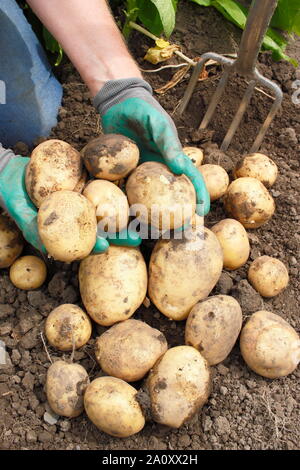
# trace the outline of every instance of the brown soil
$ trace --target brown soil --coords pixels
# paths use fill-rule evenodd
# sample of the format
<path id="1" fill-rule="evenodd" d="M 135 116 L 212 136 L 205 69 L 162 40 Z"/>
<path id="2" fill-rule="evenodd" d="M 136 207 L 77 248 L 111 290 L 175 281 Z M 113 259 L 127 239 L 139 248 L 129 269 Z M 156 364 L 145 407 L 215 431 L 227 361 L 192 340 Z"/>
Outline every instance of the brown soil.
<path id="1" fill-rule="evenodd" d="M 213 390 L 208 402 L 196 416 L 179 430 L 171 430 L 150 422 L 138 435 L 125 439 L 116 439 L 98 431 L 84 414 L 72 420 L 61 418 L 54 424 L 47 424 L 43 414 L 48 410 L 44 388 L 46 374 L 49 363 L 40 336 L 47 314 L 61 303 L 80 303 L 77 276 L 78 264 L 67 265 L 48 262 L 48 282 L 39 290 L 27 292 L 18 290 L 10 283 L 7 271 L 3 270 L 0 280 L 0 340 L 5 342 L 8 354 L 8 364 L 0 367 L 0 449 L 258 449 L 299 449 L 299 369 L 283 379 L 269 380 L 259 376 L 247 368 L 237 346 L 223 363 L 212 368 Z M 281 85 L 285 94 L 282 110 L 274 121 L 261 149 L 274 159 L 279 166 L 280 176 L 271 191 L 276 201 L 277 210 L 272 220 L 261 228 L 249 232 L 251 243 L 250 261 L 261 255 L 273 256 L 284 262 L 290 272 L 290 284 L 284 292 L 272 299 L 262 299 L 245 280 L 249 264 L 234 272 L 224 272 L 214 292 L 232 294 L 240 301 L 245 318 L 254 311 L 264 308 L 280 315 L 299 331 L 299 134 L 300 127 L 299 108 L 291 102 L 293 80 L 300 79 L 300 72 L 285 62 L 273 63 L 268 53 L 260 56 L 260 71 Z M 194 57 L 211 50 L 221 53 L 236 52 L 241 33 L 213 10 L 201 8 L 187 2 L 181 2 L 178 18 L 178 25 L 172 39 L 182 45 L 189 56 Z M 92 105 L 86 88 L 70 64 L 66 62 L 58 72 L 65 91 L 58 125 L 53 131 L 53 137 L 65 140 L 79 149 L 100 132 L 100 123 Z M 221 157 L 208 141 L 209 133 L 204 136 L 194 132 L 220 74 L 219 68 L 212 67 L 208 81 L 199 82 L 192 101 L 182 120 L 175 118 L 183 144 L 203 144 L 206 148 L 206 160 L 210 161 Z M 270 104 L 270 99 L 258 92 L 253 98 L 245 119 L 226 159 L 221 158 L 221 164 L 228 169 L 248 149 Z M 242 92 L 243 84 L 239 79 L 233 79 L 211 126 L 214 131 L 213 141 L 219 144 Z M 143 320 L 165 333 L 170 346 L 183 344 L 184 321 L 176 323 L 168 320 L 152 306 L 148 309 L 141 307 L 134 317 Z M 93 346 L 96 336 L 106 329 L 95 325 L 93 337 L 85 347 L 75 353 L 75 360 L 84 366 L 92 379 L 102 374 L 94 358 Z M 187 83 L 186 79 L 166 94 L 157 97 L 167 111 L 173 114 Z M 131 40 L 133 54 L 144 69 L 152 67 L 141 59 L 151 42 L 134 33 Z M 164 84 L 174 72 L 167 71 L 144 75 L 155 88 Z M 222 204 L 215 202 L 207 219 L 208 226 L 224 218 Z M 300 58 L 299 41 L 291 46 L 291 54 Z M 49 347 L 53 359 L 64 355 Z M 17 150 L 26 154 L 26 146 L 18 145 Z M 150 246 L 144 246 L 143 251 L 148 258 Z"/>

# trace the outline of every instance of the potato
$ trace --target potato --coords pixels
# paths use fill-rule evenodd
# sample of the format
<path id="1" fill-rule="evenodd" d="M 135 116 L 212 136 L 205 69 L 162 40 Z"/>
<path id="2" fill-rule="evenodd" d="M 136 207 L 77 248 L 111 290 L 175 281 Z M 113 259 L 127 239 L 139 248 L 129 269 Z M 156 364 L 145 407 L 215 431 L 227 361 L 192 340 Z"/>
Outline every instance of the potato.
<path id="1" fill-rule="evenodd" d="M 235 270 L 242 266 L 247 262 L 250 252 L 250 246 L 248 236 L 246 231 L 241 223 L 234 219 L 227 218 L 220 221 L 211 228 L 212 232 L 216 235 L 222 247 L 224 260 L 224 268 L 231 270 Z"/>
<path id="2" fill-rule="evenodd" d="M 129 207 L 126 195 L 123 192 L 116 184 L 105 180 L 95 180 L 88 184 L 82 194 L 95 206 L 96 210 L 97 222 L 103 220 L 104 229 L 109 232 L 117 233 L 127 227 L 129 216 Z"/>
<path id="3" fill-rule="evenodd" d="M 185 335 L 185 343 L 196 348 L 207 361 L 209 365 L 214 365 L 220 363 L 227 357 L 234 346 L 240 332 L 242 325 L 242 311 L 240 305 L 233 297 L 225 295 L 217 295 L 208 298 L 196 304 L 191 311 L 186 322 Z"/>
<path id="4" fill-rule="evenodd" d="M 188 346 L 178 346 L 168 350 L 158 361 L 150 372 L 147 383 L 151 404 L 151 413 L 154 420 L 158 423 L 169 426 L 174 428 L 178 428 L 195 415 L 207 400 L 210 393 L 210 372 L 207 362 L 195 348 Z"/>
<path id="5" fill-rule="evenodd" d="M 284 264 L 278 259 L 267 256 L 262 256 L 255 259 L 251 264 L 248 273 L 248 280 L 257 291 L 264 297 L 272 297 L 277 295 L 287 287 L 289 280 L 288 272 Z"/>
<path id="6" fill-rule="evenodd" d="M 85 258 L 92 250 L 96 242 L 97 224 L 95 208 L 89 200 L 80 194 L 72 191 L 60 191 L 53 193 L 44 200 L 38 212 L 38 227 L 40 237 L 47 251 L 54 259 L 68 263 Z"/>
<path id="7" fill-rule="evenodd" d="M 129 247 L 111 245 L 105 253 L 92 255 L 89 256 L 81 262 L 79 270 L 79 283 L 82 300 L 88 313 L 94 321 L 104 326 L 109 326 L 117 322 L 127 320 L 137 309 L 142 303 L 146 295 L 147 287 L 147 270 L 145 262 L 142 255 L 138 249 Z"/>
<path id="8" fill-rule="evenodd" d="M 74 345 L 74 349 L 78 349 L 87 343 L 90 338 L 92 331 L 92 327 L 90 319 L 82 309 L 76 305 L 70 304 L 63 304 L 51 311 L 46 320 L 45 327 L 45 334 L 50 344 L 54 347 L 62 351 L 69 351 L 73 349 L 73 343 Z"/>
<path id="9" fill-rule="evenodd" d="M 263 184 L 257 179 L 249 177 L 243 177 L 237 179 L 230 184 L 226 193 L 223 199 L 225 209 L 228 214 L 239 221 L 246 228 L 256 228 L 266 223 L 272 216 L 275 210 L 275 204 L 273 199 Z"/>
<path id="10" fill-rule="evenodd" d="M 90 174 L 95 177 L 111 181 L 115 181 L 125 177 L 137 166 L 139 159 L 139 150 L 134 141 L 120 134 L 108 134 L 104 135 L 101 135 L 91 141 L 80 151 L 85 165 Z"/>
<path id="11" fill-rule="evenodd" d="M 46 265 L 42 259 L 38 257 L 34 256 L 23 256 L 15 261 L 10 268 L 9 276 L 12 283 L 18 288 L 24 290 L 30 290 L 39 288 L 45 281 L 47 276 L 47 270 Z"/>
<path id="12" fill-rule="evenodd" d="M 4 215 L 0 215 L 0 268 L 6 268 L 11 266 L 21 253 L 23 249 L 23 241 L 21 233 L 19 229 L 11 219 Z"/>
<path id="13" fill-rule="evenodd" d="M 277 166 L 270 158 L 263 154 L 259 153 L 252 153 L 244 156 L 237 164 L 233 172 L 234 178 L 247 177 L 252 177 L 257 179 L 263 183 L 269 189 L 275 182 L 277 178 L 278 174 L 278 170 Z"/>
<path id="14" fill-rule="evenodd" d="M 131 174 L 127 181 L 126 188 L 127 197 L 130 205 L 138 204 L 144 206 L 144 210 L 138 210 L 137 216 L 140 221 L 145 224 L 150 224 L 156 228 L 164 230 L 175 229 L 181 227 L 190 220 L 196 209 L 196 196 L 194 186 L 185 175 L 176 176 L 169 170 L 167 166 L 161 163 L 151 161 L 143 163 Z"/>
<path id="15" fill-rule="evenodd" d="M 55 191 L 66 190 L 73 190 L 84 176 L 83 171 L 83 167 L 80 153 L 69 144 L 63 141 L 55 139 L 51 139 L 41 143 L 32 152 L 29 164 L 27 165 L 25 182 L 28 194 L 34 204 L 39 207 L 46 197 Z"/>
<path id="16" fill-rule="evenodd" d="M 145 426 L 145 419 L 139 404 L 136 398 L 137 390 L 126 382 L 118 378 L 112 377 L 101 377 L 92 381 L 85 392 L 84 401 L 85 410 L 90 420 L 101 430 L 114 437 L 128 437 L 139 432 Z"/>
<path id="17" fill-rule="evenodd" d="M 208 192 L 209 192 L 211 201 L 217 200 L 225 194 L 227 189 L 229 185 L 229 177 L 226 171 L 219 165 L 209 164 L 199 166 L 199 170 L 203 176 Z"/>
<path id="18" fill-rule="evenodd" d="M 83 396 L 86 388 L 89 383 L 88 375 L 85 369 L 79 364 L 68 363 L 59 359 L 51 365 L 47 371 L 46 386 L 46 393 L 48 402 L 51 408 L 56 414 L 70 418 L 79 416 L 84 411 Z"/>
<path id="19" fill-rule="evenodd" d="M 223 258 L 222 249 L 216 236 L 211 231 L 206 228 L 199 227 L 197 230 L 193 230 L 192 235 L 190 239 L 182 238 L 184 239 L 159 240 L 156 244 L 151 255 L 149 270 L 149 286 L 148 290 L 149 296 L 161 313 L 174 320 L 182 320 L 186 318 L 194 305 L 199 301 L 207 297 L 219 279 L 223 265 Z"/>
<path id="20" fill-rule="evenodd" d="M 185 146 L 187 147 L 183 147 L 183 150 L 184 154 L 188 156 L 197 168 L 198 167 L 202 164 L 202 162 L 204 157 L 202 149 L 195 147 L 189 146 Z"/>
<path id="21" fill-rule="evenodd" d="M 285 376 L 293 372 L 300 361 L 300 339 L 297 333 L 292 326 L 278 315 L 263 310 L 257 312 L 252 315 L 242 330 L 240 338 L 240 345 L 242 356 L 249 367 L 258 374 L 268 378 L 277 378 Z"/>
<path id="22" fill-rule="evenodd" d="M 147 324 L 138 320 L 129 319 L 113 326 L 99 337 L 96 342 L 95 356 L 100 365 L 101 369 L 108 375 L 120 378 L 128 382 L 136 381 L 142 379 L 160 357 L 160 356 L 166 352 L 168 346 L 165 336 L 158 330 L 151 327 Z"/>

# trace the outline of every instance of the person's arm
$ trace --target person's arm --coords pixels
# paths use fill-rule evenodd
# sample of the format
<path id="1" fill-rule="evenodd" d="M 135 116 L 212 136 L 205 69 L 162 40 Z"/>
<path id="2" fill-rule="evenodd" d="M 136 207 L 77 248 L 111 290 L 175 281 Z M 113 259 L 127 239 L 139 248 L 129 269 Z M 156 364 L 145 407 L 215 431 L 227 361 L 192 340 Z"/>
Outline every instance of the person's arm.
<path id="1" fill-rule="evenodd" d="M 110 12 L 109 8 L 105 0 L 28 0 L 27 2 L 46 27 L 59 42 L 87 85 L 93 97 L 97 94 L 104 84 L 109 80 L 129 78 L 133 77 L 142 78 L 139 68 L 129 53 L 121 35 Z"/>

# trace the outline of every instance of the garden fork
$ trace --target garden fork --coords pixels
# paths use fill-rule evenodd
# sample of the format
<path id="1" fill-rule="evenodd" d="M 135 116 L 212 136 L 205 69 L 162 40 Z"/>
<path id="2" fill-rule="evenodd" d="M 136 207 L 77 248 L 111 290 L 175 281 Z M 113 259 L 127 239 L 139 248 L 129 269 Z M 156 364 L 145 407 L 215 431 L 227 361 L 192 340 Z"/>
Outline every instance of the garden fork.
<path id="1" fill-rule="evenodd" d="M 243 33 L 237 58 L 234 60 L 215 53 L 206 53 L 202 55 L 199 62 L 195 67 L 189 83 L 181 103 L 178 109 L 180 116 L 184 111 L 188 104 L 198 80 L 200 74 L 206 61 L 211 59 L 224 65 L 225 70 L 210 103 L 206 113 L 200 125 L 199 129 L 206 129 L 220 101 L 231 73 L 236 73 L 244 77 L 249 83 L 246 91 L 230 126 L 220 148 L 224 151 L 227 150 L 236 131 L 242 119 L 255 88 L 259 84 L 271 90 L 275 96 L 274 102 L 250 150 L 250 153 L 257 152 L 262 142 L 266 132 L 270 124 L 282 102 L 283 94 L 279 86 L 270 80 L 261 75 L 256 68 L 256 63 L 263 39 L 268 27 L 277 4 L 278 0 L 253 0 L 250 8 L 246 25 Z"/>

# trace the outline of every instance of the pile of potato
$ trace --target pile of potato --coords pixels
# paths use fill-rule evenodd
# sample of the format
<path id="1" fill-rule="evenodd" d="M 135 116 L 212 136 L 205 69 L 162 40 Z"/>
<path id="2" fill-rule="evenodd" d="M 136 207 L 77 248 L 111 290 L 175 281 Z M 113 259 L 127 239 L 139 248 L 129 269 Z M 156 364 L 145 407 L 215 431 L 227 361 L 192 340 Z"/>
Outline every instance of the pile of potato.
<path id="1" fill-rule="evenodd" d="M 60 305 L 49 314 L 45 323 L 45 334 L 49 344 L 57 350 L 71 353 L 71 360 L 58 360 L 51 365 L 47 373 L 46 388 L 48 403 L 56 414 L 72 418 L 84 412 L 100 430 L 117 437 L 126 437 L 139 432 L 149 418 L 158 423 L 178 428 L 195 415 L 208 399 L 211 388 L 211 367 L 223 361 L 230 353 L 240 336 L 240 351 L 248 366 L 257 373 L 268 378 L 282 377 L 293 372 L 300 360 L 300 340 L 295 330 L 279 316 L 264 310 L 254 313 L 243 326 L 242 308 L 233 297 L 226 295 L 210 295 L 224 269 L 237 270 L 249 260 L 250 246 L 246 229 L 259 227 L 271 218 L 276 207 L 268 190 L 277 178 L 277 166 L 263 154 L 246 155 L 236 166 L 231 184 L 228 173 L 219 165 L 203 164 L 203 152 L 193 147 L 183 148 L 204 177 L 212 202 L 220 198 L 229 217 L 218 222 L 209 229 L 203 226 L 203 220 L 195 214 L 196 198 L 194 187 L 184 175 L 176 176 L 163 163 L 147 162 L 139 165 L 139 149 L 133 141 L 121 135 L 105 135 L 93 140 L 79 152 L 65 142 L 56 139 L 43 142 L 34 149 L 26 173 L 26 186 L 29 197 L 38 209 L 37 221 L 40 238 L 50 257 L 63 262 L 80 261 L 78 276 L 83 308 L 70 304 Z M 27 290 L 40 287 L 47 278 L 46 264 L 40 257 L 32 256 L 19 257 L 23 248 L 23 240 L 17 227 L 5 216 L 0 216 L 0 268 L 10 267 L 10 279 L 18 288 Z M 105 253 L 95 255 L 92 251 L 97 237 L 97 224 L 101 223 L 104 230 L 114 233 L 127 228 L 130 218 L 129 206 L 137 205 L 136 216 L 142 225 L 150 222 L 162 235 L 166 229 L 176 230 L 185 225 L 189 227 L 181 237 L 160 238 L 153 248 L 148 268 L 139 248 L 111 245 Z M 248 274 L 249 281 L 262 296 L 271 297 L 279 294 L 288 284 L 288 272 L 282 261 L 263 255 L 252 262 Z M 170 348 L 164 335 L 144 322 L 131 318 L 144 301 L 147 295 L 162 314 L 173 321 L 185 321 L 185 344 Z M 92 336 L 93 322 L 108 328 L 95 341 L 94 355 L 103 374 L 90 382 L 88 372 L 80 365 L 72 362 L 74 351 L 86 345 Z M 131 383 L 143 381 L 140 391 Z"/>

